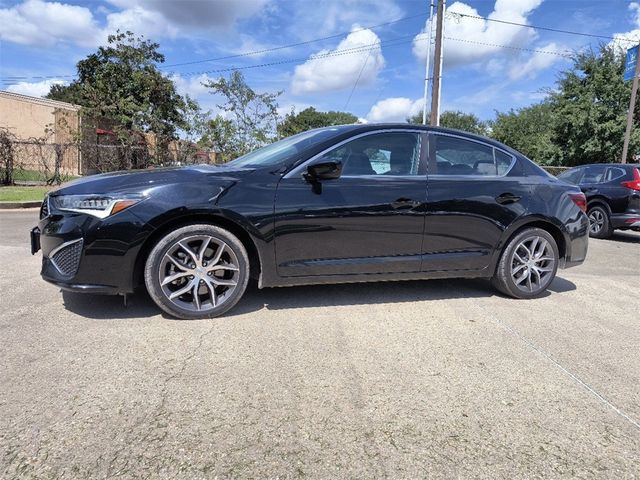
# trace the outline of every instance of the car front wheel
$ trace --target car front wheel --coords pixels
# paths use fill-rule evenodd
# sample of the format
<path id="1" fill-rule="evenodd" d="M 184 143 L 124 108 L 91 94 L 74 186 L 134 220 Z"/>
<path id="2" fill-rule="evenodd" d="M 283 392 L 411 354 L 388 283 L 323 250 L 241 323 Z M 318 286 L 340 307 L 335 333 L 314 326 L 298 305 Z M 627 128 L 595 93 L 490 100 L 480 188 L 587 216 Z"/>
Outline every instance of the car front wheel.
<path id="1" fill-rule="evenodd" d="M 240 299 L 245 292 L 249 276 L 249 260 L 246 250 L 238 238 L 226 230 L 212 225 L 201 224 L 186 226 L 169 233 L 158 242 L 150 253 L 145 266 L 145 283 L 150 296 L 160 308 L 172 316 L 183 319 L 211 318 L 221 315 L 233 307 Z"/>
<path id="2" fill-rule="evenodd" d="M 514 298 L 528 299 L 537 297 L 545 291 L 555 277 L 557 271 L 559 256 L 557 244 L 554 239 L 547 231 L 537 228 L 527 228 L 515 236 L 507 245 L 502 254 L 492 282 L 499 291 Z"/>

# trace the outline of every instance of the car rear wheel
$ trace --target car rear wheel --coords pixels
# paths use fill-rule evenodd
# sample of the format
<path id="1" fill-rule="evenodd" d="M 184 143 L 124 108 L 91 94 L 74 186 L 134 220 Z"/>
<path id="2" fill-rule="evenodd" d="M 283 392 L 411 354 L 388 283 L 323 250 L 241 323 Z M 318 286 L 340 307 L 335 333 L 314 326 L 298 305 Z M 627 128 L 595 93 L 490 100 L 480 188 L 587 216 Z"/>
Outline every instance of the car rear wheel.
<path id="1" fill-rule="evenodd" d="M 249 260 L 246 250 L 238 238 L 226 230 L 212 225 L 201 224 L 183 227 L 169 233 L 158 242 L 150 253 L 145 266 L 145 283 L 150 296 L 160 308 L 172 316 L 182 319 L 212 318 L 221 315 L 233 307 L 240 299 L 245 292 L 249 276 Z"/>
<path id="2" fill-rule="evenodd" d="M 590 225 L 589 235 L 592 237 L 601 239 L 608 238 L 612 235 L 613 231 L 608 211 L 605 207 L 598 205 L 592 207 L 588 210 L 588 214 Z"/>
<path id="3" fill-rule="evenodd" d="M 515 236 L 507 245 L 502 254 L 495 274 L 492 280 L 493 285 L 501 292 L 515 298 L 527 299 L 537 297 L 545 291 L 555 277 L 558 266 L 559 254 L 557 245 L 553 237 L 547 231 L 537 228 L 527 228 Z"/>

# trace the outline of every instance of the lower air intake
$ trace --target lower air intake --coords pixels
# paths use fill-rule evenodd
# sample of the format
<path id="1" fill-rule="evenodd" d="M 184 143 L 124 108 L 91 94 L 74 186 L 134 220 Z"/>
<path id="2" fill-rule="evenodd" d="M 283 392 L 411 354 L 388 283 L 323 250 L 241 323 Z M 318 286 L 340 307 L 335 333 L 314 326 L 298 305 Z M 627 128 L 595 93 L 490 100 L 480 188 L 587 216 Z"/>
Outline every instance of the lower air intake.
<path id="1" fill-rule="evenodd" d="M 82 251 L 83 240 L 79 239 L 74 241 L 66 243 L 54 250 L 53 254 L 50 255 L 50 260 L 58 271 L 65 276 L 71 276 L 75 275 L 78 269 Z"/>

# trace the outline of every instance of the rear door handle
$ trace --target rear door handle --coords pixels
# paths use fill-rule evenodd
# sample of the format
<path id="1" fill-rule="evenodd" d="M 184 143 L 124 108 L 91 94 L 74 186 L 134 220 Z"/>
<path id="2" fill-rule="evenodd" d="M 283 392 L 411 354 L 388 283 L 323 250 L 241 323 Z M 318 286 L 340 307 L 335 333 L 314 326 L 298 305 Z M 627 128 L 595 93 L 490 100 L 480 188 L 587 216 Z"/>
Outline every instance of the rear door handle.
<path id="1" fill-rule="evenodd" d="M 520 200 L 522 198 L 519 196 L 515 195 L 511 193 L 504 193 L 496 197 L 496 202 L 502 205 L 514 203 Z"/>
<path id="2" fill-rule="evenodd" d="M 398 199 L 391 203 L 391 207 L 394 209 L 408 209 L 415 208 L 420 205 L 420 202 L 407 198 L 402 197 Z"/>

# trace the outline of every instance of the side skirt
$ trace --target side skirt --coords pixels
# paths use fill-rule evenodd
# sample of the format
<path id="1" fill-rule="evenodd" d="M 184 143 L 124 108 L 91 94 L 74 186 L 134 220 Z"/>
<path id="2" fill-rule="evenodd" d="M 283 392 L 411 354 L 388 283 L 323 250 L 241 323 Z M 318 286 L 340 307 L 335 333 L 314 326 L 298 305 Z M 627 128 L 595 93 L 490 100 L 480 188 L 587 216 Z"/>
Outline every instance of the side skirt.
<path id="1" fill-rule="evenodd" d="M 415 280 L 422 280 L 452 278 L 491 278 L 491 269 L 486 268 L 481 270 L 433 271 L 423 272 L 371 274 L 358 274 L 307 276 L 270 278 L 271 282 L 267 284 L 263 276 L 258 288 L 273 287 L 297 286 L 321 284 L 359 283 L 370 282 Z"/>

